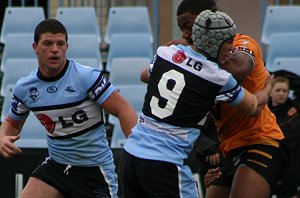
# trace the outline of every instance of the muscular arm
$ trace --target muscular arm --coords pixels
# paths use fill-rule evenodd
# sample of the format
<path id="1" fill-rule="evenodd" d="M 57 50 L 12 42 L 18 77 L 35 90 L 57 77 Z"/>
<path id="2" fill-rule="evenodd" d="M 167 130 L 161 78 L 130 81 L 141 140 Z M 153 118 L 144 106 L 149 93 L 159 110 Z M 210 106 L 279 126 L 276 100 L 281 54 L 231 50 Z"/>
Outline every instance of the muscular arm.
<path id="1" fill-rule="evenodd" d="M 123 132 L 126 138 L 131 134 L 131 130 L 135 125 L 137 121 L 137 117 L 135 109 L 116 91 L 109 96 L 109 97 L 101 106 L 106 112 L 115 116 L 119 118 L 120 124 Z"/>
<path id="2" fill-rule="evenodd" d="M 237 51 L 232 54 L 232 55 L 228 57 L 224 64 L 222 65 L 223 69 L 227 70 L 228 72 L 232 73 L 233 77 L 240 83 L 242 83 L 245 79 L 253 70 L 255 66 L 251 55 L 245 52 L 241 51 Z M 271 76 L 267 76 L 269 77 L 266 79 L 266 84 L 263 90 L 258 91 L 254 94 L 246 94 L 246 98 L 244 100 L 240 105 L 241 109 L 248 108 L 252 108 L 250 106 L 255 106 L 256 106 L 252 113 L 249 114 L 248 110 L 246 110 L 247 114 L 253 116 L 257 116 L 267 103 L 269 95 L 271 91 L 272 86 L 271 83 Z M 247 102 L 251 102 L 247 105 L 252 104 L 249 106 L 246 105 Z"/>
<path id="3" fill-rule="evenodd" d="M 241 103 L 237 105 L 237 109 L 238 108 L 245 113 L 250 116 L 255 116 L 259 114 L 260 112 L 264 107 L 267 104 L 269 95 L 272 88 L 272 83 L 271 85 L 272 78 L 273 77 L 269 75 L 266 80 L 266 83 L 265 88 L 253 94 L 249 92 L 245 89 L 245 94 L 243 99 Z"/>
<path id="4" fill-rule="evenodd" d="M 14 142 L 20 138 L 19 134 L 25 122 L 25 120 L 22 120 L 18 121 L 14 120 L 9 116 L 7 116 L 7 117 L 3 123 L 2 123 L 0 131 L 0 153 L 3 157 L 7 158 L 11 158 L 13 156 L 21 152 L 21 149 L 17 147 L 14 143 Z"/>
<path id="5" fill-rule="evenodd" d="M 229 56 L 225 62 L 222 66 L 223 70 L 224 69 L 233 75 L 234 78 L 240 83 L 242 83 L 245 78 L 251 73 L 254 68 L 254 63 L 250 55 L 246 53 L 242 52 L 236 52 Z"/>
<path id="6" fill-rule="evenodd" d="M 270 75 L 268 75 L 264 89 L 263 89 L 259 91 L 254 94 L 256 96 L 257 102 L 257 109 L 256 113 L 252 116 L 254 116 L 258 115 L 261 110 L 267 105 L 268 101 L 268 99 L 270 95 L 272 88 L 272 78 L 274 78 Z"/>
<path id="7" fill-rule="evenodd" d="M 148 67 L 146 68 L 142 71 L 140 76 L 140 80 L 145 83 L 148 83 L 150 79 L 150 77 L 148 73 Z"/>

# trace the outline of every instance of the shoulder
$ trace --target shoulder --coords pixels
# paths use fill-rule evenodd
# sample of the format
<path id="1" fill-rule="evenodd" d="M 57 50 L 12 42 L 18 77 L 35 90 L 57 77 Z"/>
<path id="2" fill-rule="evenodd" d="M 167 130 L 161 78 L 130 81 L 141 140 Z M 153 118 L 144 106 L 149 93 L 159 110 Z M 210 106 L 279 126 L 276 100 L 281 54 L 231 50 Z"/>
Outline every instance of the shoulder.
<path id="1" fill-rule="evenodd" d="M 70 71 L 71 72 L 76 72 L 80 74 L 84 75 L 88 73 L 90 73 L 94 71 L 97 71 L 97 69 L 87 66 L 85 66 L 73 60 L 70 60 L 70 65 L 69 63 Z"/>
<path id="2" fill-rule="evenodd" d="M 20 92 L 24 90 L 28 87 L 29 87 L 33 84 L 35 84 L 35 83 L 38 79 L 37 74 L 38 70 L 37 68 L 32 71 L 26 76 L 20 78 L 17 82 L 15 86 L 15 90 L 17 90 L 17 92 Z"/>
<path id="3" fill-rule="evenodd" d="M 76 78 L 77 80 L 87 82 L 87 81 L 97 79 L 101 73 L 101 71 L 95 68 L 94 68 L 87 66 L 82 65 L 79 63 L 73 60 L 70 60 L 70 64 L 69 67 L 70 67 L 68 72 L 71 78 Z"/>
<path id="4" fill-rule="evenodd" d="M 260 55 L 261 53 L 261 49 L 259 44 L 251 37 L 247 35 L 239 34 L 237 34 L 234 39 L 234 43 L 233 44 L 235 48 L 235 51 L 239 51 L 247 53 L 254 57 L 256 57 Z"/>

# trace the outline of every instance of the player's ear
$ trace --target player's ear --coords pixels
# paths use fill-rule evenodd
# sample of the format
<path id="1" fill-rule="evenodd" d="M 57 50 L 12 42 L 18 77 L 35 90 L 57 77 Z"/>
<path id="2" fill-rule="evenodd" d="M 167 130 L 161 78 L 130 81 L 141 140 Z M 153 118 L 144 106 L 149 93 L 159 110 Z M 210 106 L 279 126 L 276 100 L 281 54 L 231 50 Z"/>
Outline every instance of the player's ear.
<path id="1" fill-rule="evenodd" d="M 34 53 L 38 55 L 38 53 L 36 49 L 37 49 L 37 43 L 35 42 L 33 42 L 32 46 L 34 51 L 36 52 Z"/>

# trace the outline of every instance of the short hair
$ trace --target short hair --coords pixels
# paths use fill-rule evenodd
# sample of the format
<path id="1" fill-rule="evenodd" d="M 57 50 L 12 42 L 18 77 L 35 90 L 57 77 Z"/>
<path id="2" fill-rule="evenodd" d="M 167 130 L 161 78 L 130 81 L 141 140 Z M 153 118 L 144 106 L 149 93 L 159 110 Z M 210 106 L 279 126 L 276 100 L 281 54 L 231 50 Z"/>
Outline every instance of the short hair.
<path id="1" fill-rule="evenodd" d="M 177 16 L 178 16 L 184 13 L 189 13 L 197 15 L 201 12 L 205 10 L 210 10 L 215 11 L 217 10 L 217 6 L 214 0 L 183 0 L 179 5 L 178 9 L 177 10 Z"/>
<path id="2" fill-rule="evenodd" d="M 60 33 L 64 34 L 66 37 L 66 43 L 68 40 L 68 36 L 67 31 L 65 27 L 62 23 L 55 19 L 46 19 L 42 21 L 36 26 L 34 34 L 34 42 L 37 43 L 40 39 L 41 35 L 45 33 L 51 33 L 55 34 Z"/>
<path id="3" fill-rule="evenodd" d="M 272 81 L 272 85 L 273 85 L 279 82 L 284 83 L 285 83 L 289 86 L 287 87 L 290 87 L 290 82 L 289 78 L 288 78 L 284 76 L 277 76 L 273 78 Z"/>

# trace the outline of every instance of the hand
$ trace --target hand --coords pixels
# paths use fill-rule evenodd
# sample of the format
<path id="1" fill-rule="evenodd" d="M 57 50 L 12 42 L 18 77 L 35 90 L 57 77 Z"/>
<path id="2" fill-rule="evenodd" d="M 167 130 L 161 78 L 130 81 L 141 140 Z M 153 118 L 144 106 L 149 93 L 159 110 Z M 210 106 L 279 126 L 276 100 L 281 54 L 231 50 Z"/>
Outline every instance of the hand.
<path id="1" fill-rule="evenodd" d="M 206 156 L 205 161 L 210 164 L 215 166 L 216 165 L 220 163 L 220 154 L 218 153 L 214 153 L 216 154 L 208 155 Z"/>
<path id="2" fill-rule="evenodd" d="M 179 39 L 177 40 L 173 40 L 169 42 L 166 44 L 164 45 L 169 46 L 174 44 L 175 45 L 182 44 L 187 46 L 190 45 L 186 39 Z"/>
<path id="3" fill-rule="evenodd" d="M 206 188 L 208 188 L 213 181 L 218 178 L 219 178 L 222 173 L 221 172 L 220 167 L 217 168 L 208 170 L 204 178 L 204 183 Z"/>
<path id="4" fill-rule="evenodd" d="M 266 90 L 267 95 L 270 95 L 273 85 L 272 86 L 272 81 L 274 77 L 274 75 L 271 75 L 269 73 L 266 79 L 265 86 L 264 90 L 265 88 Z"/>
<path id="5" fill-rule="evenodd" d="M 21 137 L 18 135 L 16 136 L 5 136 L 0 138 L 0 153 L 3 157 L 8 159 L 17 154 L 22 152 L 22 150 L 13 143 Z"/>
<path id="6" fill-rule="evenodd" d="M 269 74 L 268 75 L 265 82 L 265 87 L 261 90 L 255 93 L 254 95 L 256 96 L 257 100 L 257 109 L 255 113 L 251 116 L 257 116 L 264 107 L 265 106 L 267 105 L 270 93 L 271 93 L 272 88 L 272 84 L 273 76 Z"/>

